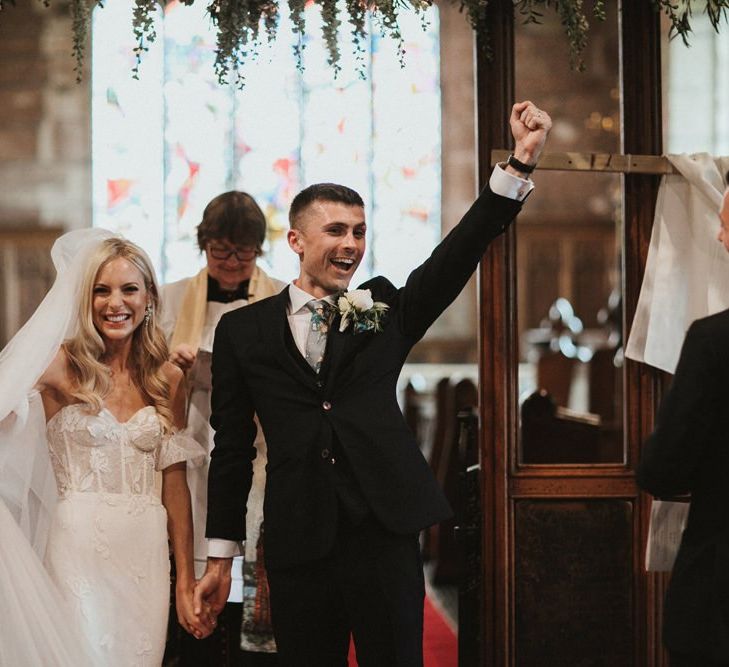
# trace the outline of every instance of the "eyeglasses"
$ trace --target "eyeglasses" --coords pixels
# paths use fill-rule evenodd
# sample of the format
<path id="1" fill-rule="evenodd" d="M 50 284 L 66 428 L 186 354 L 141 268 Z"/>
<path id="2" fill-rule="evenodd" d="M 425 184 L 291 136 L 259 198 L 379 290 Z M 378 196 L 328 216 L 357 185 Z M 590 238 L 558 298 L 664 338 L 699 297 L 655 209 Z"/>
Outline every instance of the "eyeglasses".
<path id="1" fill-rule="evenodd" d="M 228 260 L 233 254 L 238 261 L 244 261 L 252 259 L 258 255 L 258 251 L 257 248 L 248 246 L 249 247 L 226 248 L 218 246 L 214 246 L 210 244 L 208 247 L 210 254 L 215 260 Z"/>

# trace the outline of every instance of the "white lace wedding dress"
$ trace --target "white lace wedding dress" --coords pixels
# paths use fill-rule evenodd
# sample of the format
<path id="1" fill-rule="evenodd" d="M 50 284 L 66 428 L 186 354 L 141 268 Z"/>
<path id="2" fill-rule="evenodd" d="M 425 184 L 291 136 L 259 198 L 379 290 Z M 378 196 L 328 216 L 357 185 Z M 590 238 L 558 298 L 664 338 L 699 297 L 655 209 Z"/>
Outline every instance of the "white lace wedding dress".
<path id="1" fill-rule="evenodd" d="M 47 569 L 70 609 L 68 622 L 79 628 L 85 638 L 94 665 L 109 667 L 159 667 L 164 651 L 170 594 L 169 561 L 166 512 L 160 501 L 161 470 L 174 463 L 201 456 L 201 448 L 189 437 L 179 434 L 164 436 L 159 418 L 153 406 L 144 407 L 122 424 L 106 409 L 91 415 L 82 404 L 63 407 L 47 424 L 48 444 L 59 493 L 59 500 L 50 530 L 45 561 Z"/>
<path id="2" fill-rule="evenodd" d="M 76 628 L 69 625 L 64 603 L 57 590 L 28 541 L 4 503 L 0 500 L 0 614 L 2 618 L 0 626 L 0 667 L 16 667 L 41 665 L 45 667 L 94 667 L 94 663 L 86 653 L 85 644 Z"/>

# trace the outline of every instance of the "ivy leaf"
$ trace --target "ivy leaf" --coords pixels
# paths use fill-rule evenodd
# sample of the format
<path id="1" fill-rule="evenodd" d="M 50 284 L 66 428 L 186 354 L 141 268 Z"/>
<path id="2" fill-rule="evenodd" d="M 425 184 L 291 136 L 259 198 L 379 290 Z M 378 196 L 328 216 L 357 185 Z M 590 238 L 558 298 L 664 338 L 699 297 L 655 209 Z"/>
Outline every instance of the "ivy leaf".
<path id="1" fill-rule="evenodd" d="M 74 70 L 76 73 L 76 80 L 79 84 L 82 80 L 85 51 L 88 38 L 91 12 L 86 0 L 71 0 L 70 8 L 72 20 L 73 40 L 72 54 L 75 61 Z"/>
<path id="2" fill-rule="evenodd" d="M 267 40 L 272 41 L 275 37 L 278 25 L 278 6 L 275 0 L 214 0 L 208 7 L 208 12 L 218 31 L 216 54 L 214 66 L 220 84 L 233 83 L 241 89 L 245 83 L 243 69 L 247 59 L 255 59 L 260 45 L 261 25 L 263 25 Z"/>
<path id="3" fill-rule="evenodd" d="M 338 32 L 341 22 L 338 17 L 338 13 L 337 0 L 316 0 L 321 9 L 322 23 L 322 31 L 328 54 L 327 62 L 333 69 L 335 79 L 341 70 L 341 67 L 339 63 L 340 55 L 338 40 Z"/>
<path id="4" fill-rule="evenodd" d="M 142 55 L 149 50 L 149 44 L 155 41 L 156 37 L 156 31 L 154 25 L 154 15 L 158 6 L 157 0 L 134 0 L 134 5 L 132 17 L 132 26 L 134 35 L 137 43 L 133 50 L 135 57 L 135 64 L 132 70 L 133 78 L 138 79 Z"/>

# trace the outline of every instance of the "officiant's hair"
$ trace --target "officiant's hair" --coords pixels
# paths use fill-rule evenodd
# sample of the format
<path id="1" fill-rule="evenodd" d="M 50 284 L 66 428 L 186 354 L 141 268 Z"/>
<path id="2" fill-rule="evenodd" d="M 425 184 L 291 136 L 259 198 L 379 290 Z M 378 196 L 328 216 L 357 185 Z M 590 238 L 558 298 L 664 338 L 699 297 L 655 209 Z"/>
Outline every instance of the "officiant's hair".
<path id="1" fill-rule="evenodd" d="M 223 193 L 213 198 L 204 209 L 202 220 L 197 228 L 197 239 L 200 250 L 204 252 L 208 243 L 212 240 L 225 240 L 237 246 L 254 246 L 259 254 L 266 237 L 266 220 L 263 212 L 252 196 L 245 192 L 235 190 Z"/>
<path id="2" fill-rule="evenodd" d="M 354 190 L 346 186 L 333 183 L 318 183 L 309 186 L 297 194 L 292 201 L 289 212 L 289 222 L 292 229 L 299 228 L 303 211 L 316 201 L 340 203 L 350 206 L 365 207 L 361 196 Z"/>
<path id="3" fill-rule="evenodd" d="M 132 335 L 131 357 L 137 386 L 151 401 L 159 414 L 166 432 L 171 429 L 173 418 L 170 402 L 169 386 L 162 369 L 169 355 L 164 335 L 158 324 L 159 308 L 159 292 L 152 263 L 146 253 L 137 245 L 118 236 L 102 240 L 89 258 L 82 281 L 78 306 L 78 327 L 75 335 L 64 342 L 63 346 L 69 362 L 69 368 L 75 384 L 74 397 L 97 412 L 101 410 L 103 400 L 112 387 L 110 370 L 101 360 L 106 348 L 104 341 L 94 325 L 93 316 L 94 287 L 100 271 L 111 261 L 122 258 L 131 263 L 142 274 L 150 305 L 149 316 L 137 327 Z"/>

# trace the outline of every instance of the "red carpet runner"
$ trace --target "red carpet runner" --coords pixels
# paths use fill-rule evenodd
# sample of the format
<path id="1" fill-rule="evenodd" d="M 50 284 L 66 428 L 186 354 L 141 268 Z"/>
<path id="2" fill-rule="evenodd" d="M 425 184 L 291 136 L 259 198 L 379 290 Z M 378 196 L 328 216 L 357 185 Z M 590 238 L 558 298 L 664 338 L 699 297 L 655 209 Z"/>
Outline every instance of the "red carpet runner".
<path id="1" fill-rule="evenodd" d="M 431 602 L 426 595 L 424 606 L 424 637 L 423 641 L 424 667 L 457 667 L 457 638 L 454 632 Z M 350 648 L 349 661 L 349 667 L 357 667 L 354 648 L 352 644 Z"/>

